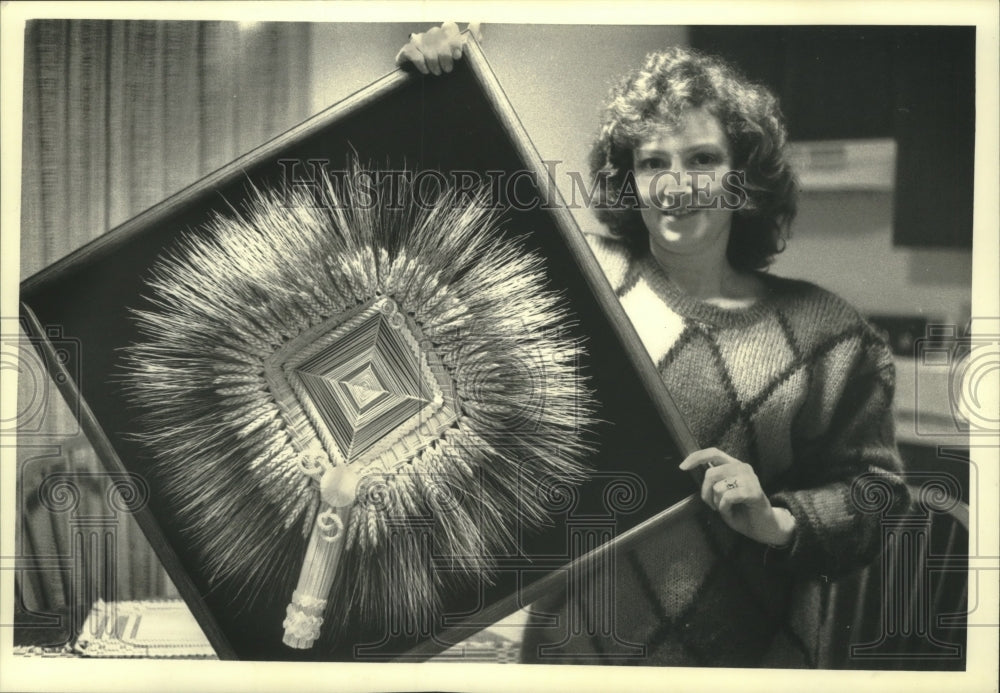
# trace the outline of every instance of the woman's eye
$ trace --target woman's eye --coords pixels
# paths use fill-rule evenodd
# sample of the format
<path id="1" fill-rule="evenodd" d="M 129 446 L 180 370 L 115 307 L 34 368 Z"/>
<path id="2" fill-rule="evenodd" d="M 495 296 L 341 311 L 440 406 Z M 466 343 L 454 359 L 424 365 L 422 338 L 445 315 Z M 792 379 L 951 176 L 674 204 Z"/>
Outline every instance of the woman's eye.
<path id="1" fill-rule="evenodd" d="M 644 157 L 639 160 L 638 167 L 641 170 L 654 170 L 667 168 L 667 161 L 661 157 Z"/>
<path id="2" fill-rule="evenodd" d="M 710 167 L 718 165 L 721 160 L 718 155 L 711 153 L 697 153 L 691 159 L 691 165 L 695 167 Z"/>

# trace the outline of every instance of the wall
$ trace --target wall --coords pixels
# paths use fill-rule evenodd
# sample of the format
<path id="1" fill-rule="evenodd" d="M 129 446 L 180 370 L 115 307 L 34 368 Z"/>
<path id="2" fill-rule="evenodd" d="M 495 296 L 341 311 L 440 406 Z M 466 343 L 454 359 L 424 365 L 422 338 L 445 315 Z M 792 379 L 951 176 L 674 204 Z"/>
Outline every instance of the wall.
<path id="1" fill-rule="evenodd" d="M 809 279 L 841 295 L 867 314 L 919 315 L 931 322 L 948 322 L 963 325 L 969 320 L 971 281 L 971 252 L 966 250 L 894 247 L 892 243 L 892 192 L 809 192 L 802 195 L 799 213 L 786 251 L 778 257 L 773 269 L 776 274 Z"/>

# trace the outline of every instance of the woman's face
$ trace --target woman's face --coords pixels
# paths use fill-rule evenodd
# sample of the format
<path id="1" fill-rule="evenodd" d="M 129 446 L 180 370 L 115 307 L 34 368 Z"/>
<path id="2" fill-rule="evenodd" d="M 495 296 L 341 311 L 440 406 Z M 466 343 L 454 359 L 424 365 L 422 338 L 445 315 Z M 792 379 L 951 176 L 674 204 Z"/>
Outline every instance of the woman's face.
<path id="1" fill-rule="evenodd" d="M 733 212 L 723 207 L 722 180 L 732 167 L 732 156 L 727 136 L 718 119 L 704 108 L 692 108 L 683 113 L 677 128 L 660 126 L 638 144 L 633 151 L 633 169 L 643 207 L 642 218 L 649 234 L 652 249 L 673 254 L 690 255 L 712 252 L 725 252 Z"/>

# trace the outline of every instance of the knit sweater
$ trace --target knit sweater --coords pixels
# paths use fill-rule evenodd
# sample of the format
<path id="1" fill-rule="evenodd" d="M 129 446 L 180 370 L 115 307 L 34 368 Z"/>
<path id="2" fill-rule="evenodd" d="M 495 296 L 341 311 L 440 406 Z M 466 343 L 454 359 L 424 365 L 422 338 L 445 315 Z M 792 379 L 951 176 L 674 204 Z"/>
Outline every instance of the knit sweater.
<path id="1" fill-rule="evenodd" d="M 616 553 L 612 586 L 552 594 L 534 606 L 522 651 L 524 661 L 696 666 L 817 666 L 821 609 L 830 580 L 868 563 L 881 548 L 881 515 L 862 508 L 860 482 L 874 478 L 900 506 L 908 502 L 892 426 L 893 362 L 887 345 L 853 308 L 834 295 L 810 283 L 758 273 L 767 293 L 747 309 L 725 309 L 693 299 L 671 281 L 650 254 L 632 255 L 617 241 L 589 236 L 591 246 L 682 415 L 701 447 L 715 447 L 753 466 L 773 506 L 787 508 L 797 521 L 793 544 L 778 552 L 732 531 L 716 513 L 701 503 L 694 521 L 666 527 L 645 539 L 638 548 Z M 614 626 L 568 628 L 568 624 L 597 624 L 594 614 L 601 609 Z M 560 615 L 553 627 L 542 627 L 547 613 Z M 604 594 L 613 595 L 609 604 L 598 603 L 591 595 Z"/>

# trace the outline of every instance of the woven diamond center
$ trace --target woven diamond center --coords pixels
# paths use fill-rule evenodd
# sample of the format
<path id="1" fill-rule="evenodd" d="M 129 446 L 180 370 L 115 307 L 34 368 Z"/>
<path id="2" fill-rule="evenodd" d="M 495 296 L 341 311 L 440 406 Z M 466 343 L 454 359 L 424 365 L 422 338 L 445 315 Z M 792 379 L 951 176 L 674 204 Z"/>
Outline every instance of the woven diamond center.
<path id="1" fill-rule="evenodd" d="M 452 385 L 433 355 L 421 348 L 419 331 L 415 324 L 400 313 L 394 302 L 383 298 L 347 320 L 309 340 L 284 359 L 283 370 L 299 404 L 333 456 L 348 462 L 367 461 L 378 455 L 388 455 L 393 462 L 404 458 L 432 440 L 457 419 Z"/>
<path id="2" fill-rule="evenodd" d="M 364 369 L 364 371 L 348 381 L 342 381 L 342 384 L 346 385 L 350 394 L 353 399 L 356 406 L 361 409 L 368 405 L 374 400 L 390 394 L 382 388 L 370 365 Z"/>

